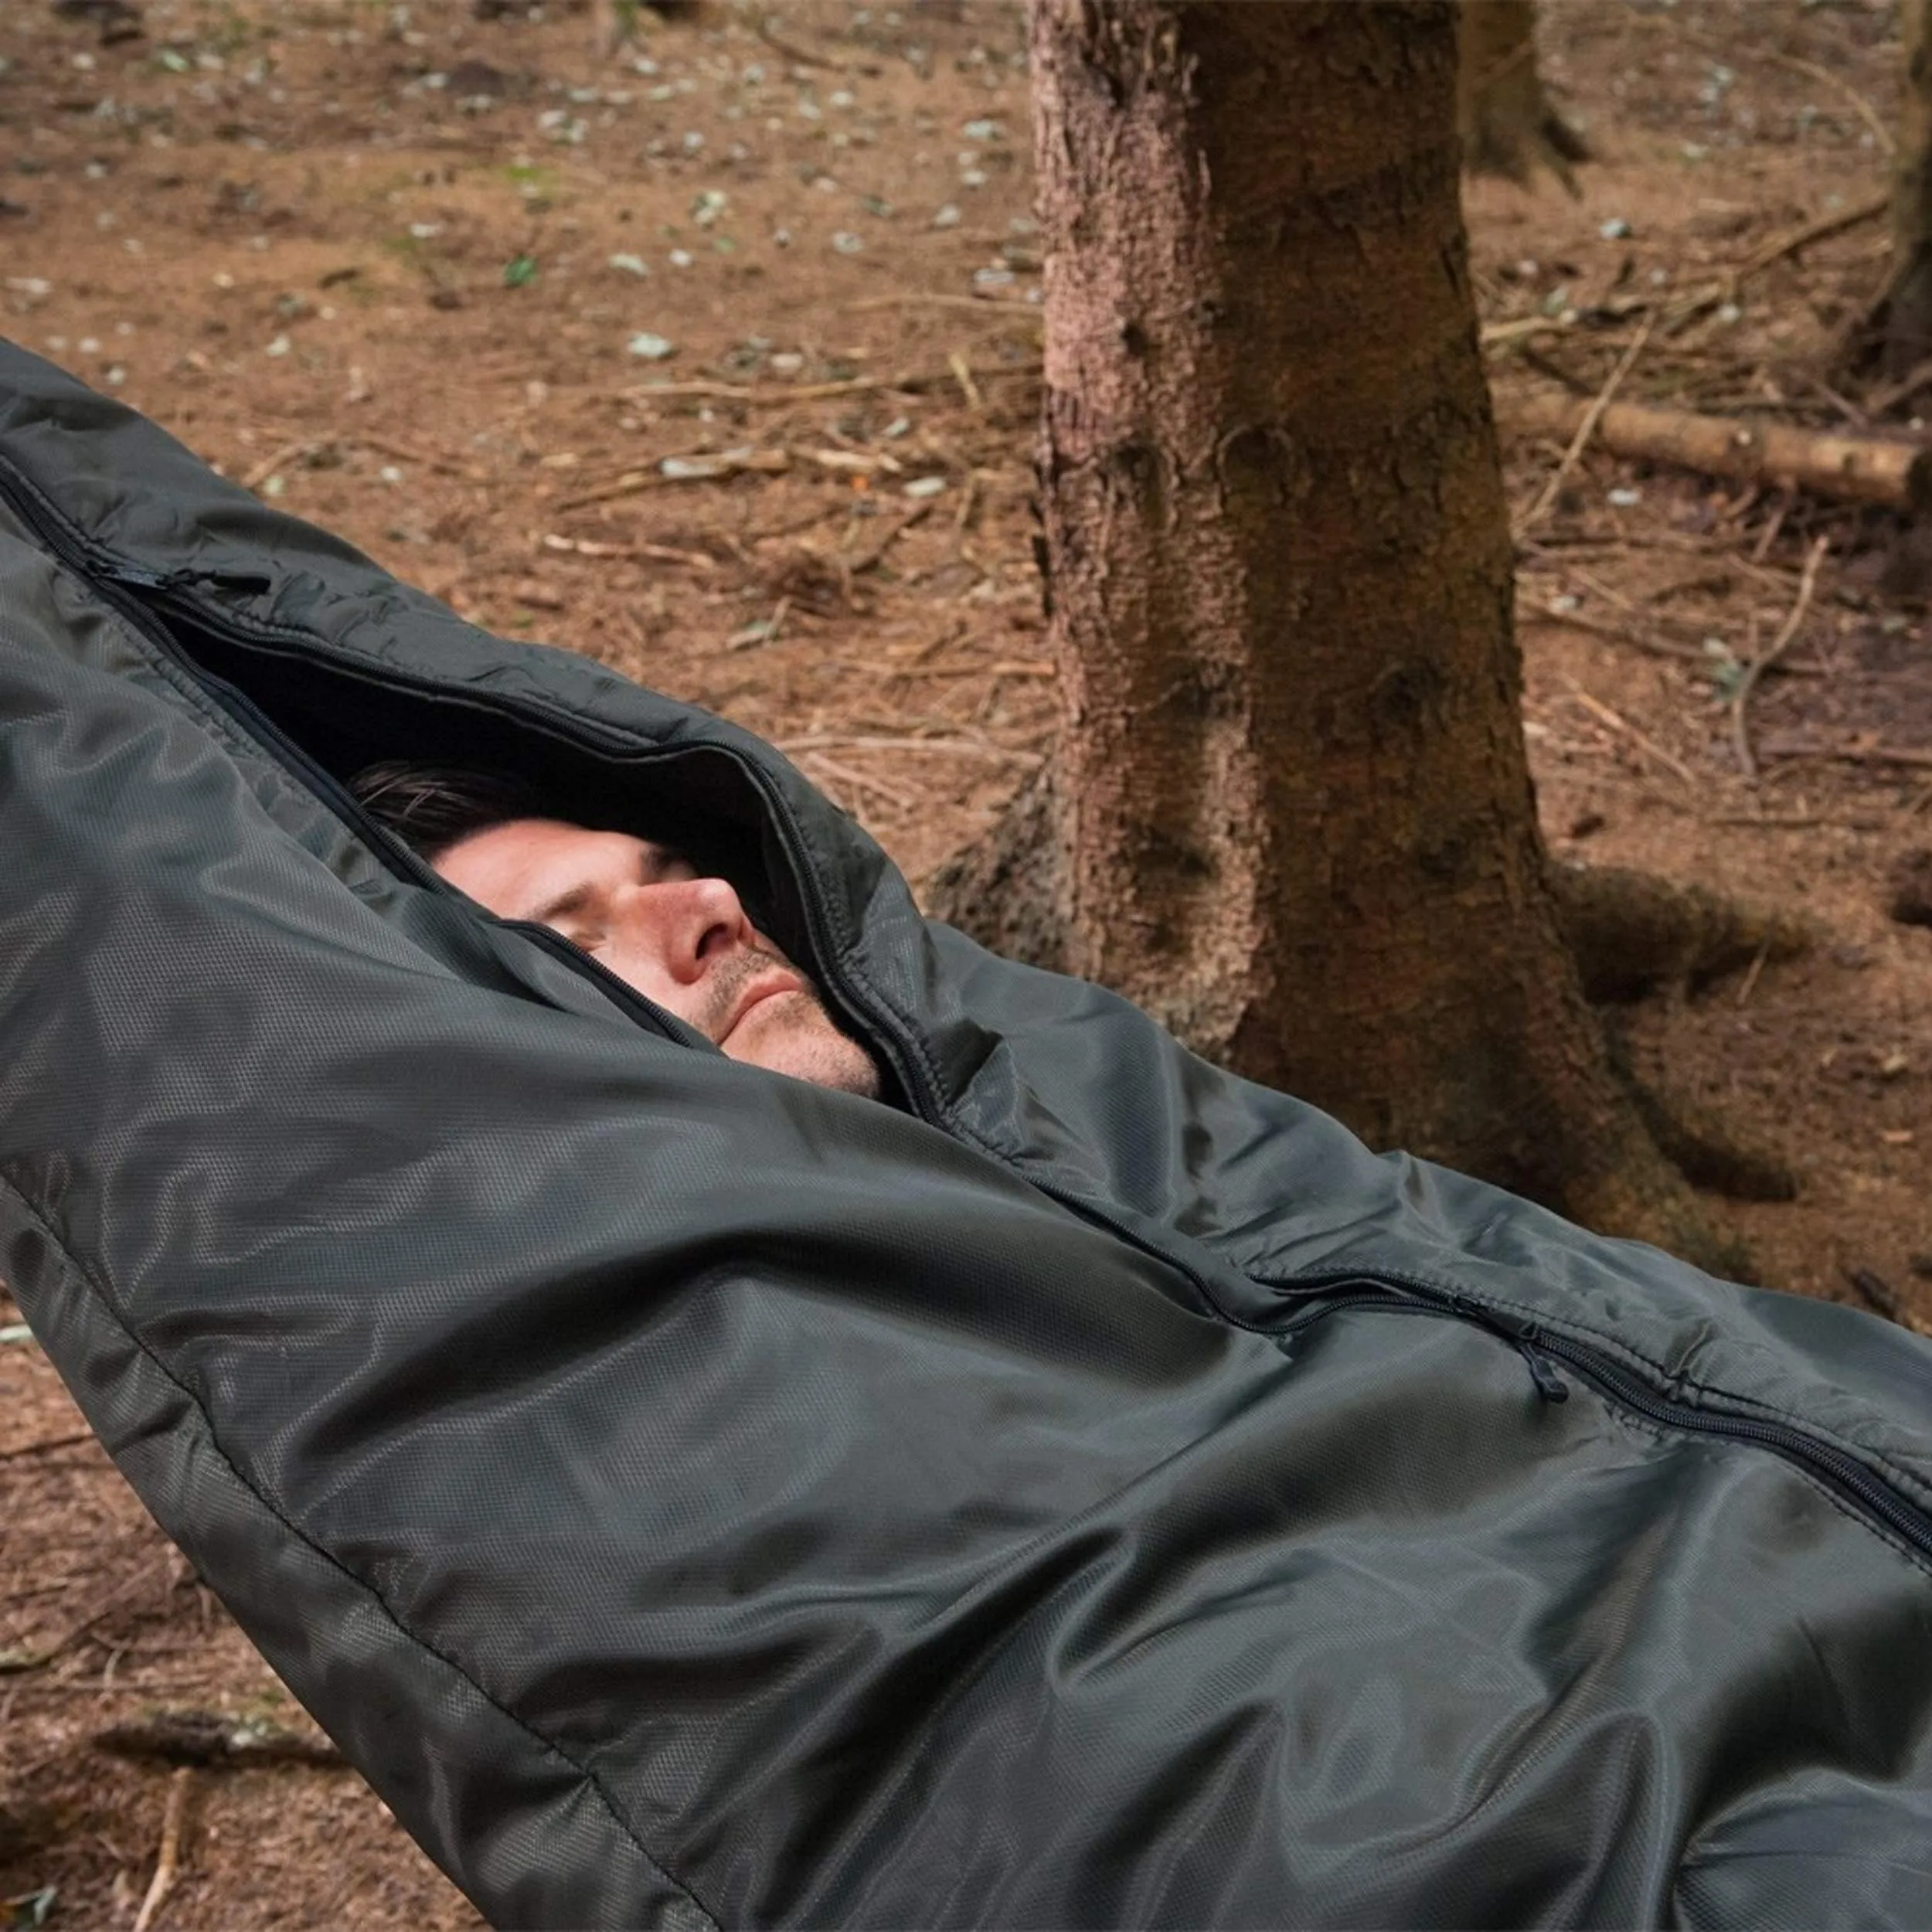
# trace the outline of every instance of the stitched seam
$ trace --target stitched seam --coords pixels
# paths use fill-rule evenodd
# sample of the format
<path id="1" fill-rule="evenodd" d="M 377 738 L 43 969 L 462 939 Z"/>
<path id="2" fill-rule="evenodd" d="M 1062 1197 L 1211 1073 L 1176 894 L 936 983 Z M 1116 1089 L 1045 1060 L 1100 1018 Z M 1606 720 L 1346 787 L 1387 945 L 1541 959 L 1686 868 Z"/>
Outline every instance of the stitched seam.
<path id="1" fill-rule="evenodd" d="M 290 1536 L 371 1598 L 401 1636 L 449 1668 L 488 1706 L 566 1764 L 594 1790 L 621 1835 L 631 1843 L 653 1872 L 683 1894 L 717 1927 L 719 1916 L 683 1881 L 653 1855 L 620 1812 L 596 1770 L 584 1764 L 492 1695 L 457 1662 L 410 1628 L 379 1590 L 300 1529 L 240 1471 L 222 1446 L 208 1412 L 124 1318 L 105 1286 L 63 1242 L 38 1203 L 25 1194 L 9 1177 L 0 1173 L 0 1186 L 37 1225 L 55 1253 L 97 1299 L 112 1321 L 201 1420 L 210 1449 L 235 1480 Z"/>

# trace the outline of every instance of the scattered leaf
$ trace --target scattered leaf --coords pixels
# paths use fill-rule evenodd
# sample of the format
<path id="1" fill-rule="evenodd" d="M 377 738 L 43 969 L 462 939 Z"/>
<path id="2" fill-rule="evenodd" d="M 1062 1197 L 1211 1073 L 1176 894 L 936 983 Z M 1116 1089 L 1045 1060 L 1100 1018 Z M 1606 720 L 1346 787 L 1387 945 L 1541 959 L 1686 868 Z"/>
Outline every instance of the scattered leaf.
<path id="1" fill-rule="evenodd" d="M 505 265 L 502 274 L 504 286 L 509 287 L 522 287 L 532 283 L 538 277 L 539 267 L 536 257 L 527 253 L 522 253 L 512 258 Z"/>
<path id="2" fill-rule="evenodd" d="M 647 265 L 641 257 L 634 253 L 620 252 L 611 255 L 608 259 L 608 266 L 614 270 L 640 277 L 648 277 L 650 272 Z"/>

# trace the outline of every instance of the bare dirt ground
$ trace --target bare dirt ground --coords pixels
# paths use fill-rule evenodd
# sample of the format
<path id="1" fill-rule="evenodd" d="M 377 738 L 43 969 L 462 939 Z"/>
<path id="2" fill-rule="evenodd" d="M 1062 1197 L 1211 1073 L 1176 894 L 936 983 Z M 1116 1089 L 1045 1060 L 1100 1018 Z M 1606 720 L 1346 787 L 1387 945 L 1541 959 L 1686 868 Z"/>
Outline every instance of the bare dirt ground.
<path id="1" fill-rule="evenodd" d="M 141 34 L 116 38 L 115 10 L 15 0 L 0 16 L 0 329 L 155 417 L 226 471 L 503 631 L 566 643 L 772 736 L 878 834 L 917 883 L 979 829 L 1051 747 L 1052 705 L 1026 498 L 1039 338 L 1019 10 L 713 4 L 601 54 L 583 13 L 436 0 L 148 0 Z M 1520 605 L 1532 754 L 1553 849 L 1714 885 L 1805 913 L 1821 933 L 1811 955 L 1634 1009 L 1628 1020 L 1640 1064 L 1777 1141 L 1802 1176 L 1794 1202 L 1724 1206 L 1780 1286 L 1849 1300 L 1860 1269 L 1932 1318 L 1932 931 L 1886 916 L 1888 870 L 1932 842 L 1932 662 L 1922 599 L 1932 572 L 1891 518 L 1584 454 L 1532 521 L 1561 449 L 1525 439 L 1508 447 L 1523 536 Z M 1871 393 L 1832 372 L 1832 349 L 1883 274 L 1883 225 L 1869 218 L 1764 260 L 1782 237 L 1879 193 L 1896 88 L 1890 9 L 1862 0 L 1587 0 L 1547 19 L 1547 77 L 1598 151 L 1578 199 L 1483 182 L 1468 198 L 1485 321 L 1547 323 L 1493 347 L 1498 394 L 1600 387 L 1648 319 L 1619 396 L 1822 426 L 1856 422 Z M 266 1667 L 153 1528 L 0 1301 L 0 1923 L 127 1925 L 154 1870 L 171 1773 L 99 1745 L 105 1729 L 192 1710 L 313 1736 Z M 461 1927 L 477 1921 L 352 1773 L 295 1764 L 189 1773 L 182 1870 L 162 1927 Z M 1798 604 L 1802 563 L 1819 536 L 1829 547 L 1784 662 L 1750 702 L 1757 781 L 1740 769 L 1728 693 Z"/>

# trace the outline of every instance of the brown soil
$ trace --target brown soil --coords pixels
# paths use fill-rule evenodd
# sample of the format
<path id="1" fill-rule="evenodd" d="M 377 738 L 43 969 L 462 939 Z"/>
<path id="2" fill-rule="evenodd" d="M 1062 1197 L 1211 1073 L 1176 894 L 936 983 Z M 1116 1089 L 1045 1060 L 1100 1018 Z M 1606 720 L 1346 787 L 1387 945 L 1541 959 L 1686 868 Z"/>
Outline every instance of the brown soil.
<path id="1" fill-rule="evenodd" d="M 879 835 L 917 883 L 981 828 L 1049 748 L 1052 712 L 1027 508 L 1038 343 L 1020 16 L 1009 6 L 711 6 L 601 56 L 583 12 L 478 21 L 466 0 L 148 0 L 145 36 L 117 40 L 36 0 L 0 9 L 0 327 L 155 417 L 226 470 L 502 631 L 567 643 L 772 736 Z M 1811 955 L 1627 1010 L 1640 1066 L 1780 1145 L 1802 1176 L 1796 1202 L 1724 1206 L 1778 1284 L 1847 1300 L 1859 1269 L 1932 1318 L 1932 929 L 1888 918 L 1889 880 L 1932 835 L 1932 660 L 1922 604 L 1932 560 L 1893 519 L 1585 454 L 1525 537 L 1520 594 L 1530 736 L 1553 849 L 1744 893 L 1809 915 L 1825 935 Z M 1651 304 L 1712 288 L 1704 307 L 1662 310 L 1619 394 L 1827 426 L 1861 413 L 1832 351 L 1883 273 L 1882 228 L 1868 220 L 1729 282 L 1770 240 L 1879 190 L 1894 89 L 1889 8 L 1589 2 L 1546 22 L 1547 79 L 1596 151 L 1579 199 L 1477 183 L 1468 205 L 1487 320 L 1577 312 L 1575 322 L 1495 352 L 1499 386 L 1602 385 Z M 53 1924 L 127 1924 L 155 1863 L 167 1774 L 104 1754 L 90 1739 L 160 1706 L 300 1719 L 267 1669 L 148 1522 L 30 1342 L 0 1348 L 0 1900 L 54 1889 Z M 185 1866 L 161 1926 L 458 1926 L 475 1920 L 352 1773 L 295 1767 L 195 1772 Z M 1815 536 L 1831 546 L 1799 636 L 1749 707 L 1758 781 L 1737 764 L 1724 682 L 1784 621 Z M 1510 451 L 1512 488 L 1526 512 L 1561 453 L 1528 442 Z M 657 465 L 737 449 L 754 467 L 672 481 Z M 675 345 L 662 360 L 631 352 L 645 334 Z"/>

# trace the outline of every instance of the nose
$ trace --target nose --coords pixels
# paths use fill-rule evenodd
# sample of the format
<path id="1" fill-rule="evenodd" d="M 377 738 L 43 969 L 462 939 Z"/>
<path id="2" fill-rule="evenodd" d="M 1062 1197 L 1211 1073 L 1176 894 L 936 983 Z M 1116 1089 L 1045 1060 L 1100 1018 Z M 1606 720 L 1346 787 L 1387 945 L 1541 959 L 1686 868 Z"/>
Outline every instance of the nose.
<path id="1" fill-rule="evenodd" d="M 662 880 L 634 886 L 624 915 L 634 938 L 658 957 L 671 977 L 680 985 L 696 985 L 725 960 L 756 945 L 756 933 L 732 885 L 720 877 L 703 876 L 689 879 Z"/>

